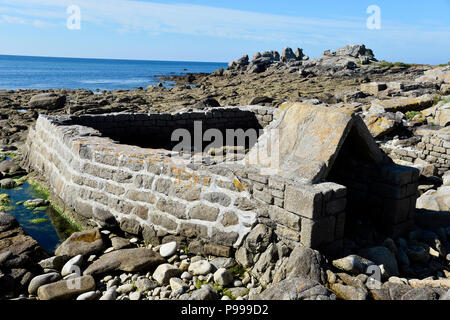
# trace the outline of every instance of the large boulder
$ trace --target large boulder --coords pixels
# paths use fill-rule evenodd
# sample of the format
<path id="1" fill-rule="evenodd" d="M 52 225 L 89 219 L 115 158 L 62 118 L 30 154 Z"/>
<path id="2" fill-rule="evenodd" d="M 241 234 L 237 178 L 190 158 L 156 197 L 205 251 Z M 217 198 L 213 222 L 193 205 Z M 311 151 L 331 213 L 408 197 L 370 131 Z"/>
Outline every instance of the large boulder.
<path id="1" fill-rule="evenodd" d="M 0 178 L 2 174 L 5 177 L 9 177 L 16 176 L 22 174 L 26 173 L 25 172 L 21 167 L 14 162 L 12 161 L 4 161 L 0 163 Z"/>
<path id="2" fill-rule="evenodd" d="M 424 75 L 416 79 L 417 82 L 435 82 L 440 83 L 444 82 L 446 83 L 450 83 L 450 66 L 445 66 L 447 67 L 435 68 L 424 72 Z"/>
<path id="3" fill-rule="evenodd" d="M 336 295 L 319 283 L 310 279 L 294 278 L 295 279 L 285 280 L 271 286 L 261 294 L 250 297 L 251 300 L 336 300 Z"/>
<path id="4" fill-rule="evenodd" d="M 371 105 L 373 107 L 379 107 L 383 108 L 387 112 L 395 112 L 399 111 L 405 113 L 409 111 L 421 111 L 432 107 L 435 102 L 437 97 L 436 95 L 427 94 L 419 97 L 399 97 L 383 100 L 374 100 Z"/>
<path id="5" fill-rule="evenodd" d="M 366 273 L 368 267 L 375 264 L 373 262 L 359 256 L 355 255 L 351 255 L 332 261 L 333 266 L 340 270 L 344 271 L 348 273 L 356 275 L 364 273 Z"/>
<path id="6" fill-rule="evenodd" d="M 336 294 L 339 299 L 346 300 L 366 300 L 367 298 L 367 294 L 363 289 L 354 287 L 349 285 L 345 285 L 338 283 L 333 283 L 335 284 L 331 284 L 331 288 Z"/>
<path id="7" fill-rule="evenodd" d="M 103 255 L 93 263 L 84 271 L 84 275 L 89 275 L 102 274 L 115 271 L 136 272 L 147 271 L 158 266 L 166 261 L 159 254 L 150 249 L 142 248 L 136 248 L 134 249 L 124 249 L 108 253 Z"/>
<path id="8" fill-rule="evenodd" d="M 44 94 L 40 94 L 33 96 L 29 102 L 29 106 L 33 108 L 43 109 L 48 110 L 53 110 L 63 108 L 66 102 L 66 97 L 62 95 L 60 95 L 53 93 L 42 93 Z"/>
<path id="9" fill-rule="evenodd" d="M 55 282 L 61 279 L 61 275 L 59 273 L 53 272 L 52 273 L 48 273 L 37 276 L 33 278 L 29 284 L 28 289 L 29 294 L 34 295 L 36 294 L 39 288 L 40 287 L 47 284 Z"/>
<path id="10" fill-rule="evenodd" d="M 378 265 L 383 265 L 386 272 L 386 277 L 393 276 L 398 276 L 399 274 L 398 266 L 396 258 L 394 253 L 387 248 L 382 246 L 376 246 L 378 247 L 373 247 L 360 250 L 359 255 L 373 262 Z"/>
<path id="11" fill-rule="evenodd" d="M 286 62 L 294 60 L 297 60 L 297 57 L 293 51 L 290 47 L 286 47 L 282 52 L 281 61 Z"/>
<path id="12" fill-rule="evenodd" d="M 386 116 L 387 114 L 381 115 L 373 114 L 364 118 L 364 122 L 366 123 L 367 127 L 374 138 L 378 138 L 388 134 L 392 132 L 396 127 L 396 122 L 395 118 Z"/>
<path id="13" fill-rule="evenodd" d="M 95 279 L 91 276 L 84 276 L 77 278 L 68 280 L 64 280 L 49 284 L 44 285 L 38 288 L 38 296 L 39 300 L 65 300 L 69 299 L 74 298 L 84 293 L 95 290 Z"/>
<path id="14" fill-rule="evenodd" d="M 318 251 L 302 246 L 297 246 L 292 252 L 285 264 L 277 270 L 274 276 L 274 284 L 284 279 L 289 279 L 300 278 L 313 280 L 321 283 L 325 283 L 325 271 L 324 273 L 325 260 Z"/>
<path id="15" fill-rule="evenodd" d="M 419 209 L 424 209 L 432 211 L 440 211 L 444 212 L 446 211 L 450 211 L 450 186 L 445 186 L 435 190 L 430 190 L 425 193 L 417 199 L 416 207 Z"/>
<path id="16" fill-rule="evenodd" d="M 450 103 L 447 103 L 443 105 L 438 107 L 436 110 L 435 120 L 435 124 L 440 126 L 445 127 L 449 125 L 450 123 Z"/>
<path id="17" fill-rule="evenodd" d="M 105 249 L 106 245 L 103 239 L 99 229 L 94 229 L 90 230 L 84 231 L 74 233 L 67 239 L 56 249 L 55 254 L 59 256 L 63 256 L 64 255 L 72 257 L 79 255 L 87 256 L 89 255 L 98 253 Z"/>

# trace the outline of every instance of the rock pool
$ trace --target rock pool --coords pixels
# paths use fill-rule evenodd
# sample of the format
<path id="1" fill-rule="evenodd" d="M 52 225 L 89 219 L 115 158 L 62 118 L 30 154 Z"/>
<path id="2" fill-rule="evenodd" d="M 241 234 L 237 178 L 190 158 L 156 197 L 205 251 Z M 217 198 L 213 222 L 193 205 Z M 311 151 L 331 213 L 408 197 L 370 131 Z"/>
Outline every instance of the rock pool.
<path id="1" fill-rule="evenodd" d="M 31 236 L 40 243 L 43 248 L 49 252 L 52 253 L 59 244 L 70 236 L 74 232 L 79 231 L 76 227 L 72 225 L 51 206 L 46 207 L 28 208 L 23 203 L 28 200 L 41 198 L 46 199 L 46 195 L 39 191 L 27 182 L 21 186 L 10 190 L 0 189 L 0 194 L 7 194 L 11 201 L 8 203 L 6 212 L 13 215 L 18 221 L 21 227 Z"/>

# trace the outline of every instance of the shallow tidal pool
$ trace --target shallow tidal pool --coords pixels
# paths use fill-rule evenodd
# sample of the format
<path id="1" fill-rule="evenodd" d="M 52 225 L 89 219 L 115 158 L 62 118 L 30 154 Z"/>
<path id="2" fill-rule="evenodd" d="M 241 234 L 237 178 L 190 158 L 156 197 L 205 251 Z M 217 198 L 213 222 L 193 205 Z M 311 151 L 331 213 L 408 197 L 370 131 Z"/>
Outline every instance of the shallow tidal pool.
<path id="1" fill-rule="evenodd" d="M 0 188 L 0 192 L 8 195 L 10 199 L 6 212 L 14 216 L 18 221 L 21 227 L 32 237 L 41 244 L 44 249 L 50 253 L 53 253 L 57 246 L 75 232 L 79 230 L 72 225 L 51 206 L 46 207 L 30 208 L 25 207 L 23 203 L 28 200 L 39 199 L 47 199 L 46 195 L 40 192 L 27 182 L 21 186 L 8 190 Z"/>

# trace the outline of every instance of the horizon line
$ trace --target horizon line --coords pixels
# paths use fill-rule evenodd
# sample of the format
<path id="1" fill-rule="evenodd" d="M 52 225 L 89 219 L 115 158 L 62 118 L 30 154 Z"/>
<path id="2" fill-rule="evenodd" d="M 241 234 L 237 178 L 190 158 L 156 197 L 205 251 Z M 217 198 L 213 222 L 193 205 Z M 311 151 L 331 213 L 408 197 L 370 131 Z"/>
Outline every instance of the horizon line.
<path id="1" fill-rule="evenodd" d="M 73 57 L 51 56 L 30 55 L 16 54 L 4 54 L 0 53 L 0 56 L 18 57 L 39 58 L 43 58 L 66 59 L 73 59 L 96 60 L 104 60 L 123 61 L 127 61 L 150 62 L 175 62 L 198 63 L 209 63 L 226 64 L 229 62 L 209 61 L 186 60 L 169 60 L 147 59 L 135 59 L 113 58 L 103 58 L 81 57 Z"/>

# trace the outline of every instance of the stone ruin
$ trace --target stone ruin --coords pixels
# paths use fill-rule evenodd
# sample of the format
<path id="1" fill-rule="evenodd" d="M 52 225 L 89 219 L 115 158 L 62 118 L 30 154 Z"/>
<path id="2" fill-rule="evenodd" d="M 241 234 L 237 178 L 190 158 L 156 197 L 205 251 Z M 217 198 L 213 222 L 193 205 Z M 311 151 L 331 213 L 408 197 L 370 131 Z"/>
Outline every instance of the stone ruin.
<path id="1" fill-rule="evenodd" d="M 282 242 L 291 249 L 299 244 L 338 256 L 343 244 L 344 235 L 353 230 L 361 220 L 373 223 L 381 233 L 395 237 L 407 232 L 413 224 L 419 175 L 416 169 L 395 164 L 377 146 L 361 118 L 345 110 L 296 103 L 283 105 L 279 109 L 257 106 L 234 107 L 184 111 L 172 114 L 129 114 L 125 113 L 75 116 L 71 115 L 50 116 L 40 115 L 34 127 L 30 129 L 24 152 L 26 167 L 37 172 L 45 178 L 52 193 L 52 200 L 83 225 L 118 226 L 125 232 L 142 236 L 148 243 L 159 244 L 167 236 L 189 243 L 189 251 L 226 257 L 240 254 L 239 262 L 261 243 Z M 261 133 L 255 145 L 245 143 L 236 149 L 249 151 L 227 161 L 215 159 L 199 163 L 192 161 L 181 167 L 173 164 L 173 143 L 170 139 L 173 130 L 183 128 L 190 132 L 195 131 L 195 121 L 201 121 L 204 129 L 257 129 Z M 277 129 L 279 141 L 278 171 L 269 173 L 264 171 L 263 165 L 247 162 L 259 148 L 269 148 L 268 131 Z M 192 158 L 198 150 L 193 149 Z M 257 262 L 251 258 L 249 264 Z"/>

